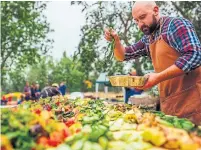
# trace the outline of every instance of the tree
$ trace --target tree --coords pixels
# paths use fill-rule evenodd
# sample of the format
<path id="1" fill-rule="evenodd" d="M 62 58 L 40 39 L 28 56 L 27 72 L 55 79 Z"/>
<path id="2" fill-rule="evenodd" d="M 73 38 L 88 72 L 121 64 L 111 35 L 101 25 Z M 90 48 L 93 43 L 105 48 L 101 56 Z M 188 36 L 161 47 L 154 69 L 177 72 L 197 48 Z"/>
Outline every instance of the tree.
<path id="1" fill-rule="evenodd" d="M 50 61 L 51 63 L 53 59 L 51 56 L 45 56 L 40 59 L 40 61 L 35 64 L 33 64 L 29 66 L 28 67 L 27 71 L 26 80 L 30 82 L 31 83 L 35 83 L 37 82 L 40 86 L 41 88 L 45 87 L 48 82 L 49 82 L 48 79 L 49 76 L 48 75 L 51 70 L 50 66 L 49 65 Z"/>
<path id="2" fill-rule="evenodd" d="M 82 91 L 86 88 L 84 84 L 84 74 L 81 70 L 81 63 L 75 60 L 74 62 L 72 58 L 68 58 L 64 51 L 63 57 L 58 61 L 53 61 L 49 64 L 51 69 L 50 68 L 51 72 L 49 75 L 49 80 L 52 84 L 54 82 L 59 83 L 63 81 L 67 84 L 68 90 L 70 90 L 70 92 L 77 91 Z"/>
<path id="3" fill-rule="evenodd" d="M 73 59 L 66 56 L 65 52 L 64 51 L 63 57 L 59 60 L 58 61 L 54 60 L 51 56 L 46 56 L 41 58 L 40 61 L 35 64 L 29 65 L 25 68 L 24 69 L 16 68 L 11 71 L 8 72 L 7 76 L 7 80 L 3 83 L 2 88 L 3 91 L 6 91 L 6 93 L 11 92 L 18 91 L 22 91 L 25 84 L 25 81 L 27 81 L 31 84 L 35 82 L 36 84 L 36 82 L 40 85 L 41 89 L 45 87 L 47 83 L 49 86 L 53 83 L 59 83 L 64 81 L 67 85 L 68 89 L 68 92 L 70 89 L 70 92 L 77 91 L 83 91 L 87 90 L 87 85 L 83 83 L 86 79 L 84 77 L 84 73 L 80 70 L 81 66 L 79 65 L 82 63 L 73 61 Z"/>
<path id="4" fill-rule="evenodd" d="M 72 4 L 77 4 L 83 6 L 83 10 L 86 14 L 86 25 L 82 29 L 82 38 L 79 45 L 78 50 L 78 58 L 82 60 L 86 60 L 87 59 L 91 61 L 83 61 L 83 70 L 87 70 L 88 75 L 92 69 L 100 72 L 108 72 L 110 75 L 118 72 L 121 73 L 125 73 L 124 66 L 126 63 L 122 63 L 118 62 L 114 59 L 109 58 L 104 56 L 106 51 L 112 51 L 107 49 L 108 43 L 104 40 L 103 33 L 103 28 L 112 26 L 119 34 L 120 38 L 125 45 L 131 45 L 133 42 L 139 40 L 138 35 L 141 34 L 138 30 L 132 19 L 131 9 L 132 9 L 133 2 L 95 2 L 90 5 L 85 2 L 72 2 Z M 142 75 L 142 70 L 141 66 L 144 59 L 135 59 L 134 62 L 136 68 L 140 75 Z M 93 53 L 95 55 L 90 55 Z"/>
<path id="5" fill-rule="evenodd" d="M 12 66 L 18 64 L 17 68 L 22 68 L 29 64 L 36 63 L 40 56 L 48 52 L 51 47 L 53 40 L 47 38 L 47 34 L 52 31 L 49 26 L 49 22 L 47 24 L 46 17 L 42 14 L 47 5 L 43 2 L 25 1 L 2 1 L 1 4 L 1 63 L 2 77 L 10 70 Z"/>
<path id="6" fill-rule="evenodd" d="M 6 92 L 6 93 L 13 92 L 22 92 L 26 81 L 25 76 L 25 74 L 21 69 L 17 68 L 16 69 L 9 72 L 8 75 L 8 80 L 5 81 L 2 85 L 2 90 Z"/>

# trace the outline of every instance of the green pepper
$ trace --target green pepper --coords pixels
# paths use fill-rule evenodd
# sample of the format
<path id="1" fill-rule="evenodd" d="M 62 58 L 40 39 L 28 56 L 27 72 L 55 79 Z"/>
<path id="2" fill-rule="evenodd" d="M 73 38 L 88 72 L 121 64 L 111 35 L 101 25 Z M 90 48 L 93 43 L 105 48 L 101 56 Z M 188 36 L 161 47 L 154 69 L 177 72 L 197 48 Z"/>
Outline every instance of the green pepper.
<path id="1" fill-rule="evenodd" d="M 71 147 L 72 150 L 81 150 L 83 146 L 84 142 L 83 140 L 79 140 L 74 143 L 73 144 Z"/>
<path id="2" fill-rule="evenodd" d="M 179 119 L 180 125 L 181 123 L 182 128 L 188 131 L 192 129 L 195 125 L 190 121 L 186 119 Z"/>
<path id="3" fill-rule="evenodd" d="M 71 112 L 64 113 L 63 116 L 64 118 L 69 117 L 73 117 L 74 116 L 74 112 L 70 111 Z"/>
<path id="4" fill-rule="evenodd" d="M 89 116 L 85 116 L 84 118 L 83 116 L 83 123 L 85 124 L 89 123 L 93 123 L 94 121 L 98 121 L 99 119 L 99 117 L 98 116 L 94 116 L 90 117 Z"/>
<path id="5" fill-rule="evenodd" d="M 174 119 L 173 124 L 176 128 L 178 128 L 182 129 L 182 125 L 180 123 L 178 119 Z"/>
<path id="6" fill-rule="evenodd" d="M 101 146 L 104 150 L 107 148 L 108 143 L 108 139 L 107 138 L 102 136 L 102 137 L 99 138 L 98 141 Z"/>
<path id="7" fill-rule="evenodd" d="M 100 136 L 104 135 L 107 130 L 107 127 L 106 127 L 102 125 L 93 125 L 92 127 L 92 131 L 89 136 L 89 139 L 92 141 L 97 141 Z"/>

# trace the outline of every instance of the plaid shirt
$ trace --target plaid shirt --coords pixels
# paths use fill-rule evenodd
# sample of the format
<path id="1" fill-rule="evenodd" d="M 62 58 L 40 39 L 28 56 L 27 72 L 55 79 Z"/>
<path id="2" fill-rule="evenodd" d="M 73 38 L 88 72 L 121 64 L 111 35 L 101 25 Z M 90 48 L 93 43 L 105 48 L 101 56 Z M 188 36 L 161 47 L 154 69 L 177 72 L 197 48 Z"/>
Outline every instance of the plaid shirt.
<path id="1" fill-rule="evenodd" d="M 186 19 L 182 18 L 164 17 L 164 22 L 162 26 L 161 33 L 161 34 L 166 43 L 180 53 L 180 57 L 176 60 L 175 65 L 179 68 L 183 70 L 184 72 L 188 72 L 195 69 L 200 66 L 201 66 L 201 45 L 194 28 L 191 22 Z M 150 39 L 148 35 L 144 35 L 141 40 L 140 40 L 136 43 L 130 46 L 125 47 L 125 60 L 128 61 L 128 60 L 137 58 L 141 56 L 150 56 L 149 48 L 149 44 L 153 42 L 158 39 L 159 35 L 160 35 L 159 30 L 160 25 L 158 23 L 158 27 L 152 40 L 148 40 Z"/>

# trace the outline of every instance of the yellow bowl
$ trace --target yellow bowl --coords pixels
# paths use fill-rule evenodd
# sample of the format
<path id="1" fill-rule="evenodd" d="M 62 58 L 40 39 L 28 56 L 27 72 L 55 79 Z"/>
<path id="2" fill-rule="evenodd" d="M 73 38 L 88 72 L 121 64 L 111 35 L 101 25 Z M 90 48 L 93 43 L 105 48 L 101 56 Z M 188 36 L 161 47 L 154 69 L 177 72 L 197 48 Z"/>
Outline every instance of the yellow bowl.
<path id="1" fill-rule="evenodd" d="M 135 76 L 123 75 L 120 75 L 116 76 L 109 76 L 109 80 L 110 80 L 112 86 L 128 87 L 139 87 L 144 85 L 147 79 L 148 78 L 146 78 L 143 76 Z"/>

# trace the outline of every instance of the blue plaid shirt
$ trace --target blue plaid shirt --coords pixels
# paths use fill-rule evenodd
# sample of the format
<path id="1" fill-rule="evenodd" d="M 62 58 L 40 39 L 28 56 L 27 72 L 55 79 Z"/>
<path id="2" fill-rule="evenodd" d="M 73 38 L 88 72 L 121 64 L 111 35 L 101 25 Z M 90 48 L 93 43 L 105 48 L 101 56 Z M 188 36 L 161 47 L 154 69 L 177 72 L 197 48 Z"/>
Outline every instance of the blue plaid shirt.
<path id="1" fill-rule="evenodd" d="M 163 17 L 164 21 L 162 28 L 161 34 L 166 43 L 167 43 L 173 48 L 180 53 L 180 57 L 176 60 L 175 65 L 179 68 L 183 70 L 184 72 L 188 72 L 195 69 L 200 66 L 201 66 L 201 45 L 192 23 L 186 19 L 182 18 L 167 17 Z M 142 39 L 130 46 L 125 47 L 125 59 L 126 61 L 137 58 L 141 56 L 150 56 L 149 48 L 149 44 L 153 42 L 158 39 L 160 32 L 159 34 L 159 26 L 152 40 L 150 42 L 150 40 L 149 36 L 145 35 L 142 38 Z"/>

